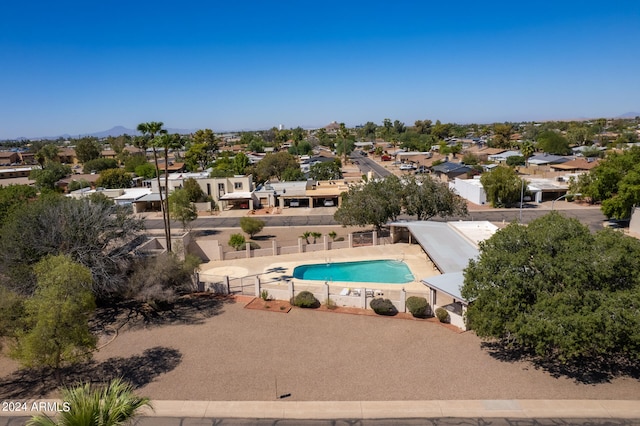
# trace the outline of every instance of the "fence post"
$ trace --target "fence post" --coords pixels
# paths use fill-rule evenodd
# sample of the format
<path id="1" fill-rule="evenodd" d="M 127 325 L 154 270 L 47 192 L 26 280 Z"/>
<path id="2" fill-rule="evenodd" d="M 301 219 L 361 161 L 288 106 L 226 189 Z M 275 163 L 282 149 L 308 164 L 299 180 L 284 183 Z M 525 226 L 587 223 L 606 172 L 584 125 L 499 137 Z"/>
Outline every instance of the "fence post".
<path id="1" fill-rule="evenodd" d="M 302 238 L 298 238 L 298 251 L 299 253 L 303 253 L 303 249 Z"/>
<path id="2" fill-rule="evenodd" d="M 366 288 L 362 288 L 361 290 L 360 297 L 361 308 L 363 309 L 367 309 L 366 298 Z"/>
<path id="3" fill-rule="evenodd" d="M 406 292 L 404 288 L 405 287 L 403 287 L 400 292 L 400 294 L 399 311 L 404 313 L 405 311 L 406 313 Z"/>
<path id="4" fill-rule="evenodd" d="M 349 233 L 348 236 L 348 248 L 353 248 L 353 233 Z"/>
<path id="5" fill-rule="evenodd" d="M 327 251 L 328 249 L 329 251 L 329 245 L 328 236 L 329 235 L 325 234 L 323 236 L 323 250 Z"/>
<path id="6" fill-rule="evenodd" d="M 251 256 L 251 245 L 248 241 L 246 244 L 246 258 L 250 258 Z"/>
<path id="7" fill-rule="evenodd" d="M 274 240 L 272 240 L 272 246 L 273 256 L 277 256 L 278 255 L 277 246 L 277 242 L 274 238 Z"/>
<path id="8" fill-rule="evenodd" d="M 292 280 L 291 280 L 287 282 L 288 285 L 289 299 L 292 299 L 294 296 L 294 285 Z"/>
<path id="9" fill-rule="evenodd" d="M 204 291 L 204 282 L 203 284 L 200 280 L 199 273 L 197 270 L 195 273 L 195 276 L 196 284 L 198 292 L 200 292 Z"/>
<path id="10" fill-rule="evenodd" d="M 377 246 L 378 244 L 378 235 L 377 231 L 374 230 L 372 233 L 372 244 L 373 246 Z"/>
<path id="11" fill-rule="evenodd" d="M 218 252 L 219 250 L 218 259 L 220 260 L 224 260 L 224 253 L 222 245 L 218 245 Z"/>
<path id="12" fill-rule="evenodd" d="M 223 281 L 224 286 L 226 289 L 228 295 L 230 292 L 230 283 L 229 276 L 227 275 L 225 275 Z"/>
<path id="13" fill-rule="evenodd" d="M 261 291 L 260 286 L 261 288 L 261 285 L 259 276 L 256 276 L 255 279 L 255 295 L 256 297 L 260 297 Z"/>

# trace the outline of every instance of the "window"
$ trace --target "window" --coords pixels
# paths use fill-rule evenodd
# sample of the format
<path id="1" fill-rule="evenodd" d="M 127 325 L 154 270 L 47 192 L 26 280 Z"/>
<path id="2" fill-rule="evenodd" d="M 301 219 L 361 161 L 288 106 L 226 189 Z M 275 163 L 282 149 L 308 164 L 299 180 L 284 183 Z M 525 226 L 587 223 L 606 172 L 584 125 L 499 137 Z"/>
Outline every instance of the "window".
<path id="1" fill-rule="evenodd" d="M 241 182 L 235 182 L 234 185 L 234 189 L 237 190 L 242 190 L 243 188 L 243 183 Z"/>

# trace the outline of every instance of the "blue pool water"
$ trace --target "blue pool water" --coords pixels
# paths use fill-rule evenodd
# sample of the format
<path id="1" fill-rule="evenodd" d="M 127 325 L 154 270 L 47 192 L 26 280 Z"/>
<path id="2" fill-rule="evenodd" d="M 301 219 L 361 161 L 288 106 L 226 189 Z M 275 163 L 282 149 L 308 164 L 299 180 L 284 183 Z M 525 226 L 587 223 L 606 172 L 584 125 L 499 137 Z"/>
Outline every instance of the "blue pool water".
<path id="1" fill-rule="evenodd" d="M 373 260 L 371 261 L 365 261 L 334 263 L 329 263 L 302 265 L 295 268 L 293 272 L 293 277 L 298 279 L 307 280 L 355 282 L 369 282 L 393 284 L 400 284 L 413 281 L 414 277 L 405 263 L 400 261 L 390 260 Z"/>

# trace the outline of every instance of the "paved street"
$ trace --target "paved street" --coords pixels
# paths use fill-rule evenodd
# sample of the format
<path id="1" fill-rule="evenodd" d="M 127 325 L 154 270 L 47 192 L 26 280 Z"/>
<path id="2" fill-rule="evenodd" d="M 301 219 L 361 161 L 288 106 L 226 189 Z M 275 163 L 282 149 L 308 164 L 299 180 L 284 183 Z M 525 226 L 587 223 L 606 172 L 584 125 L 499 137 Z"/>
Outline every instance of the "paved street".
<path id="1" fill-rule="evenodd" d="M 333 214 L 326 214 L 323 210 L 322 214 L 304 214 L 290 215 L 286 214 L 254 216 L 266 222 L 267 227 L 277 226 L 296 227 L 304 227 L 324 225 L 339 225 L 333 218 Z M 519 220 L 520 214 L 520 209 L 499 209 L 495 210 L 470 211 L 467 217 L 454 217 L 445 220 L 473 220 L 478 221 L 485 220 L 493 222 L 503 222 L 507 223 Z M 605 219 L 599 208 L 560 209 L 557 202 L 556 208 L 568 217 L 575 218 L 589 227 L 592 232 L 602 229 L 602 223 Z M 230 228 L 239 227 L 239 216 L 235 217 L 220 215 L 218 216 L 202 216 L 193 222 L 193 229 L 224 228 Z M 523 208 L 522 213 L 522 222 L 527 223 L 550 212 L 550 206 L 543 205 L 530 208 Z M 160 217 L 155 216 L 146 218 L 146 225 L 148 229 L 163 229 L 162 221 Z M 399 220 L 413 220 L 411 216 L 401 215 Z M 177 222 L 172 222 L 175 230 L 182 226 Z M 309 209 L 298 209 L 298 213 L 306 213 Z M 321 208 L 329 213 L 333 209 L 327 208 Z M 444 219 L 434 218 L 435 221 L 443 221 Z"/>
<path id="2" fill-rule="evenodd" d="M 360 154 L 359 151 L 354 151 L 351 155 L 352 161 L 357 162 L 358 167 L 362 174 L 366 174 L 372 170 L 377 176 L 382 178 L 392 174 L 391 172 L 373 160 Z"/>

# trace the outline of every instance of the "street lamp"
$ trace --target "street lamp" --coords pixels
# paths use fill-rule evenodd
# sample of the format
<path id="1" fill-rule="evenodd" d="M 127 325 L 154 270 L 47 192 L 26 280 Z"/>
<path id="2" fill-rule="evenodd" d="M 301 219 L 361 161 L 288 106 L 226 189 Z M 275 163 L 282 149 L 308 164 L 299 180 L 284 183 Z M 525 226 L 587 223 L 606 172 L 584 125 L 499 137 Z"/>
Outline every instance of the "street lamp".
<path id="1" fill-rule="evenodd" d="M 567 193 L 563 195 L 554 200 L 553 199 L 551 211 L 552 210 L 553 212 L 554 208 L 554 203 L 557 201 L 570 196 L 580 196 L 583 194 L 579 193 Z"/>

